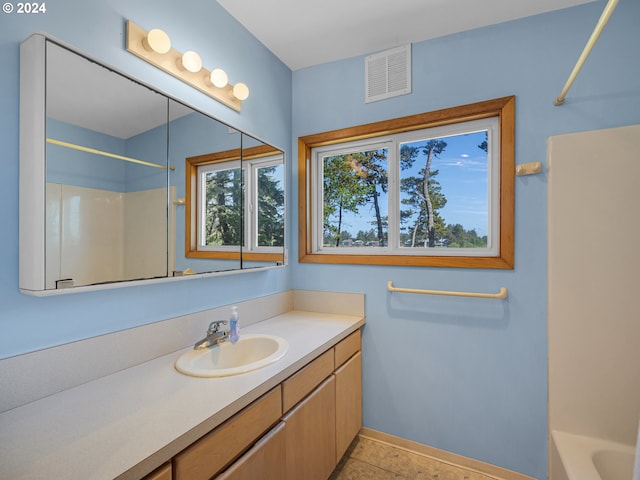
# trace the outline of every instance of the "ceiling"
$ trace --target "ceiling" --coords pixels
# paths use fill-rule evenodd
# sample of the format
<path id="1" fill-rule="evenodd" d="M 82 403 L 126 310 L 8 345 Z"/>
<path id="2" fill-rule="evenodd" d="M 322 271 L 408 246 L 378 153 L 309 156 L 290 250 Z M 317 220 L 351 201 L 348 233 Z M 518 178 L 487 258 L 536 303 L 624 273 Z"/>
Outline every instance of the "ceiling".
<path id="1" fill-rule="evenodd" d="M 408 43 L 413 43 L 450 34 L 591 2 L 595 0 L 348 0 L 217 0 L 223 7 L 291 69 L 295 70 L 319 64 L 360 55 L 372 53 Z"/>
<path id="2" fill-rule="evenodd" d="M 167 97 L 110 70 L 88 59 L 54 43 L 47 42 L 46 85 L 47 92 L 46 101 L 47 117 L 122 139 L 126 139 L 166 123 L 168 118 L 172 121 L 193 111 L 177 102 L 170 102 L 169 108 Z"/>

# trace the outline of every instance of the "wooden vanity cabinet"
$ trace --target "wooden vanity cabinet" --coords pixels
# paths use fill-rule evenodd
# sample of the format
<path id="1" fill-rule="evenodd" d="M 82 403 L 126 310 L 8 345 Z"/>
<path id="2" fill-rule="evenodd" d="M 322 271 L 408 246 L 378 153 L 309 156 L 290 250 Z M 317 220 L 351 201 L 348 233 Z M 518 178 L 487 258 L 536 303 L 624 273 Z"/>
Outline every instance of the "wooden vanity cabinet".
<path id="1" fill-rule="evenodd" d="M 191 445 L 174 457 L 173 462 L 175 480 L 209 480 L 239 456 L 255 441 L 280 420 L 282 412 L 281 408 L 282 402 L 281 387 L 277 386 L 237 414 Z"/>
<path id="2" fill-rule="evenodd" d="M 334 352 L 331 348 L 301 369 L 282 383 L 283 395 L 283 413 L 286 413 L 297 404 L 325 379 L 333 373 L 334 369 Z"/>
<path id="3" fill-rule="evenodd" d="M 286 473 L 286 455 L 285 424 L 281 422 L 259 440 L 254 446 L 223 473 L 215 478 L 215 480 L 284 480 Z"/>
<path id="4" fill-rule="evenodd" d="M 327 480 L 337 465 L 335 454 L 335 378 L 331 375 L 307 397 L 292 409 L 283 419 L 285 425 L 287 458 L 286 463 L 286 480 Z"/>
<path id="5" fill-rule="evenodd" d="M 169 464 L 151 474 L 145 480 L 272 480 L 327 480 L 362 426 L 362 362 L 360 329 L 310 362 L 273 389 L 178 454 L 173 459 L 173 470 Z"/>
<path id="6" fill-rule="evenodd" d="M 342 457 L 362 426 L 362 366 L 361 343 L 361 334 L 359 329 L 343 340 L 334 347 L 335 361 L 336 397 L 336 458 L 338 462 Z"/>
<path id="7" fill-rule="evenodd" d="M 335 371 L 336 389 L 335 404 L 336 402 L 336 458 L 338 462 L 345 453 L 347 449 L 362 427 L 362 353 L 359 351 Z"/>
<path id="8" fill-rule="evenodd" d="M 145 476 L 142 480 L 172 480 L 172 467 L 171 462 L 169 462 L 160 467 L 153 472 Z"/>
<path id="9" fill-rule="evenodd" d="M 283 383 L 283 409 L 286 414 L 283 418 L 286 428 L 287 462 L 287 480 L 326 480 L 330 475 L 360 429 L 362 424 L 362 371 L 360 330 L 358 330 L 319 357 Z M 287 413 L 289 406 L 298 404 Z"/>
<path id="10" fill-rule="evenodd" d="M 361 350 L 361 331 L 357 330 L 335 345 L 334 350 L 335 368 L 338 368 L 342 365 L 354 355 Z"/>

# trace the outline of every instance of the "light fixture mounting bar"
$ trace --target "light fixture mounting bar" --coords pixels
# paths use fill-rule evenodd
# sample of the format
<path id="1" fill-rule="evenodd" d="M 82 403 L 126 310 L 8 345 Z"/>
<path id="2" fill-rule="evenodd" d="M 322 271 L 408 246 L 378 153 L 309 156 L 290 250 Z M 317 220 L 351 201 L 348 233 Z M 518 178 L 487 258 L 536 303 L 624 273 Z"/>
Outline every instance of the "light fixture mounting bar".
<path id="1" fill-rule="evenodd" d="M 126 49 L 131 53 L 211 97 L 229 107 L 239 112 L 242 106 L 242 101 L 237 98 L 233 95 L 233 86 L 229 84 L 222 88 L 217 87 L 207 82 L 210 72 L 203 68 L 198 73 L 193 73 L 187 70 L 183 70 L 178 67 L 178 61 L 183 55 L 172 47 L 168 53 L 162 54 L 156 52 L 145 48 L 143 42 L 147 37 L 148 32 L 129 20 L 126 25 L 127 29 L 126 40 Z"/>

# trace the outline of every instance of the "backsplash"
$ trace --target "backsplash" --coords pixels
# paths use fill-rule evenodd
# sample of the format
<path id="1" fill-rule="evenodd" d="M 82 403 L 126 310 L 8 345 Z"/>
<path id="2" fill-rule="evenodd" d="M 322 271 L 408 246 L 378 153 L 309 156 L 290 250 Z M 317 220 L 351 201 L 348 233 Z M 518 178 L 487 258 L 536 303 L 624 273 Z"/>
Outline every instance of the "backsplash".
<path id="1" fill-rule="evenodd" d="M 231 311 L 231 304 L 137 327 L 8 358 L 0 361 L 0 383 L 3 393 L 0 399 L 0 413 L 5 411 L 76 386 L 187 347 L 203 336 L 210 321 L 217 319 L 227 319 Z M 293 309 L 293 292 L 289 291 L 237 303 L 244 324 L 248 325 Z"/>
<path id="2" fill-rule="evenodd" d="M 0 388 L 3 393 L 0 399 L 0 413 L 93 380 L 190 346 L 202 337 L 211 321 L 228 319 L 231 313 L 231 304 L 212 309 L 193 313 L 137 327 L 0 360 Z M 297 290 L 290 290 L 285 292 L 260 297 L 237 303 L 243 327 L 292 310 L 298 310 L 325 313 L 340 313 L 348 315 L 364 315 L 364 295 L 359 294 Z"/>

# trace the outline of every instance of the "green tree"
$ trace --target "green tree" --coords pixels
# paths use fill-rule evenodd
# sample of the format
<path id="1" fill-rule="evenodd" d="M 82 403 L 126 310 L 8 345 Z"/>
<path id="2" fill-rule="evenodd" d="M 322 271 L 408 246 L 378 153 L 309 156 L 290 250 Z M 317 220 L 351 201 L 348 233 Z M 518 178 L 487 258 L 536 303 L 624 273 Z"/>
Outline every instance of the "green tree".
<path id="1" fill-rule="evenodd" d="M 377 239 L 382 246 L 386 236 L 384 228 L 385 224 L 381 212 L 379 199 L 382 192 L 386 193 L 388 189 L 388 173 L 386 165 L 387 157 L 387 149 L 380 149 L 372 151 L 354 153 L 346 156 L 347 159 L 355 170 L 360 180 L 366 188 L 368 195 L 367 201 L 372 202 L 376 219 L 375 223 L 377 236 Z"/>
<path id="2" fill-rule="evenodd" d="M 206 173 L 206 189 L 205 212 L 206 217 L 205 228 L 205 244 L 211 246 L 234 245 L 240 245 L 242 236 L 242 182 L 240 169 L 230 169 Z"/>
<path id="3" fill-rule="evenodd" d="M 282 170 L 282 165 L 278 166 L 263 167 L 258 169 L 258 246 L 284 246 L 284 190 L 281 182 L 276 175 L 278 169 Z"/>
<path id="4" fill-rule="evenodd" d="M 348 211 L 357 214 L 359 206 L 366 204 L 371 195 L 369 186 L 362 182 L 352 160 L 349 155 L 328 156 L 324 160 L 324 177 L 323 196 L 324 200 L 323 211 L 323 220 L 326 239 L 327 235 L 335 239 L 335 247 L 340 246 L 343 216 L 344 212 Z"/>
<path id="5" fill-rule="evenodd" d="M 475 229 L 467 230 L 460 224 L 451 225 L 447 225 L 445 237 L 447 241 L 447 245 L 450 247 L 459 248 L 483 248 L 487 246 L 487 236 L 479 237 Z"/>
<path id="6" fill-rule="evenodd" d="M 447 144 L 444 140 L 428 140 L 424 145 L 419 147 L 406 145 L 401 146 L 401 169 L 411 168 L 422 152 L 425 158 L 425 166 L 419 171 L 418 176 L 404 177 L 401 182 L 401 189 L 408 194 L 409 198 L 401 200 L 403 204 L 413 206 L 417 211 L 417 217 L 413 228 L 411 245 L 415 246 L 418 235 L 423 236 L 425 246 L 436 247 L 436 232 L 444 233 L 444 221 L 437 212 L 446 204 L 446 198 L 442 192 L 440 184 L 435 178 L 438 174 L 439 170 L 432 170 L 433 159 L 438 157 L 445 149 Z"/>
<path id="7" fill-rule="evenodd" d="M 372 229 L 368 231 L 359 230 L 356 236 L 357 239 L 362 241 L 366 243 L 367 242 L 373 241 L 378 239 L 376 232 L 376 230 Z"/>

